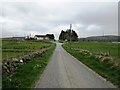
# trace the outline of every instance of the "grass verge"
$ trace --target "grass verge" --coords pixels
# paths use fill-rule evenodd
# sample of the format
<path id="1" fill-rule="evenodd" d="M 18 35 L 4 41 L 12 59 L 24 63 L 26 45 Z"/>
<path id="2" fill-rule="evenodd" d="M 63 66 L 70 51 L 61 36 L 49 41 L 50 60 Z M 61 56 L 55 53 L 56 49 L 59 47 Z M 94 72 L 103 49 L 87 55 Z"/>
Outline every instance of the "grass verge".
<path id="1" fill-rule="evenodd" d="M 15 72 L 15 73 L 9 76 L 4 76 L 3 74 L 2 84 L 2 88 L 5 89 L 9 89 L 7 88 L 11 89 L 15 88 L 20 89 L 20 88 L 24 89 L 22 88 L 27 88 L 29 89 L 35 86 L 35 82 L 37 81 L 44 70 L 49 60 L 49 59 L 51 56 L 55 48 L 55 44 L 53 45 L 52 45 L 50 49 L 41 56 L 43 57 L 39 57 L 32 60 L 26 64 L 24 64 L 18 67 L 18 68 Z"/>
<path id="2" fill-rule="evenodd" d="M 120 70 L 116 69 L 116 67 L 109 68 L 111 67 L 111 64 L 109 64 L 103 63 L 96 59 L 95 57 L 91 56 L 92 57 L 89 56 L 80 54 L 76 51 L 72 49 L 71 49 L 64 44 L 63 47 L 66 51 L 72 55 L 80 61 L 92 69 L 99 74 L 105 78 L 110 81 L 118 87 L 120 88 Z"/>

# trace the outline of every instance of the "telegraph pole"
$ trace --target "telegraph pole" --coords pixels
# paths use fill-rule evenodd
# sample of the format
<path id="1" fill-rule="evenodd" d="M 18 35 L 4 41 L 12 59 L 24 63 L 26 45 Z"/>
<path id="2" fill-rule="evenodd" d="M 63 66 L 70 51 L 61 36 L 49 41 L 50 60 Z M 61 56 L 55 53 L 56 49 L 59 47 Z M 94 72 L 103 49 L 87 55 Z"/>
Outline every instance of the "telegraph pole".
<path id="1" fill-rule="evenodd" d="M 71 48 L 71 42 L 72 40 L 71 41 L 72 37 L 71 39 L 72 29 L 72 24 L 70 24 L 70 50 Z"/>

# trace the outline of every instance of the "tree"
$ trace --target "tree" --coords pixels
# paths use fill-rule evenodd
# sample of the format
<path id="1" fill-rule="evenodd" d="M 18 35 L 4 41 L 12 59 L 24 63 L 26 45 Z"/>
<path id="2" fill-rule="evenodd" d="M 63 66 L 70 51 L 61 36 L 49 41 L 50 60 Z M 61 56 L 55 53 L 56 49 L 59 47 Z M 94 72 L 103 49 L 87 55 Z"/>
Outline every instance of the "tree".
<path id="1" fill-rule="evenodd" d="M 78 37 L 77 33 L 73 30 L 72 31 L 69 29 L 68 29 L 65 31 L 62 30 L 59 37 L 59 40 L 63 40 L 64 41 L 65 40 L 70 41 L 70 37 L 71 35 L 71 40 L 74 41 L 78 41 Z"/>
<path id="2" fill-rule="evenodd" d="M 76 32 L 72 30 L 72 36 L 71 34 L 72 39 L 71 37 L 72 41 L 78 41 L 78 36 Z"/>
<path id="3" fill-rule="evenodd" d="M 59 40 L 65 40 L 65 31 L 62 30 L 59 37 Z"/>
<path id="4" fill-rule="evenodd" d="M 54 40 L 54 34 L 48 34 L 46 36 L 50 38 L 48 39 Z"/>

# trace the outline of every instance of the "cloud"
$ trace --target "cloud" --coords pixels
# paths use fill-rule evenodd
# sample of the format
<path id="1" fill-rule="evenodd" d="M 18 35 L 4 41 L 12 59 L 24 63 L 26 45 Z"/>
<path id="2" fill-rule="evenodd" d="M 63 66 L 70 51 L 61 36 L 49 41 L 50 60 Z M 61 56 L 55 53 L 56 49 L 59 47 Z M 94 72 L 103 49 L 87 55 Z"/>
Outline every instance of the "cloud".
<path id="1" fill-rule="evenodd" d="M 23 36 L 31 33 L 32 34 L 44 34 L 51 33 L 55 34 L 55 37 L 57 40 L 61 31 L 61 30 L 65 30 L 69 28 L 69 24 L 73 24 L 73 29 L 77 32 L 79 37 L 84 37 L 92 35 L 101 35 L 104 30 L 105 34 L 112 34 L 116 35 L 118 31 L 117 26 L 118 28 L 118 21 L 117 23 L 118 17 L 118 11 L 117 2 L 58 2 L 60 3 L 54 2 L 53 3 L 47 2 L 33 2 L 11 2 L 9 3 L 3 3 L 2 8 L 2 12 L 0 16 L 0 24 L 4 26 L 3 31 L 2 37 L 18 35 L 19 36 Z"/>
<path id="2" fill-rule="evenodd" d="M 90 25 L 85 29 L 88 31 L 100 30 L 100 27 L 96 25 Z"/>
<path id="3" fill-rule="evenodd" d="M 23 27 L 23 22 L 13 20 L 9 19 L 6 18 L 5 21 L 5 26 L 7 30 L 12 30 L 10 31 L 14 30 L 19 29 Z"/>

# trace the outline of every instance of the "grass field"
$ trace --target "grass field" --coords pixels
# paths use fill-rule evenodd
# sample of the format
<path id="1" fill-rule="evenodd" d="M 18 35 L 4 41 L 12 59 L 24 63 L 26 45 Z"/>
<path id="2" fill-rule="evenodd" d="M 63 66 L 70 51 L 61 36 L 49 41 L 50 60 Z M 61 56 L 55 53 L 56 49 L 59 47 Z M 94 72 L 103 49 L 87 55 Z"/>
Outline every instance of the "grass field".
<path id="1" fill-rule="evenodd" d="M 63 46 L 68 52 L 79 60 L 83 63 L 85 64 L 92 69 L 104 77 L 108 80 L 110 81 L 119 87 L 120 87 L 120 70 L 115 67 L 111 66 L 113 65 L 112 63 L 116 63 L 120 63 L 120 60 L 118 51 L 119 47 L 118 44 L 112 43 L 72 43 L 71 48 L 70 50 L 70 44 L 68 43 L 65 44 L 63 44 Z M 94 54 L 92 55 L 95 55 L 100 52 L 110 52 L 110 56 L 112 57 L 114 61 L 111 63 L 105 63 L 102 62 L 97 59 L 93 56 L 90 56 L 86 54 L 86 55 L 81 54 L 77 51 L 74 49 L 81 49 L 88 50 Z"/>
<path id="2" fill-rule="evenodd" d="M 18 57 L 25 54 L 35 51 L 39 50 L 46 47 L 49 47 L 51 43 L 44 42 L 40 42 L 26 41 L 22 41 L 18 40 L 20 41 L 10 40 L 2 40 L 2 60 L 4 60 L 9 59 L 14 57 Z"/>
<path id="3" fill-rule="evenodd" d="M 2 62 L 2 40 L 0 38 L 0 65 Z"/>
<path id="4" fill-rule="evenodd" d="M 44 70 L 46 66 L 49 61 L 49 59 L 53 52 L 55 48 L 55 44 L 51 43 L 41 42 L 23 41 L 19 41 L 15 42 L 16 41 L 9 42 L 11 41 L 7 42 L 9 41 L 3 41 L 3 46 L 4 44 L 3 48 L 4 50 L 8 50 L 7 52 L 5 52 L 9 55 L 13 55 L 12 54 L 14 52 L 16 52 L 15 57 L 17 57 L 17 55 L 21 55 L 23 53 L 21 52 L 26 52 L 26 53 L 30 51 L 30 52 L 33 51 L 40 50 L 42 48 L 48 47 L 49 45 L 49 50 L 44 53 L 41 57 L 37 57 L 31 60 L 27 63 L 19 66 L 15 72 L 9 75 L 2 75 L 2 88 L 4 89 L 8 89 L 6 88 L 11 89 L 16 88 L 21 90 L 24 89 L 29 89 L 33 87 L 33 89 L 35 85 L 40 76 Z M 11 51 L 13 50 L 13 52 Z M 13 57 L 15 56 L 11 56 Z M 9 50 L 8 49 L 11 49 Z"/>
<path id="5" fill-rule="evenodd" d="M 120 44 L 114 43 L 89 43 L 85 42 L 83 43 L 73 43 L 71 44 L 71 48 L 79 49 L 83 49 L 88 50 L 94 54 L 101 52 L 105 52 L 104 53 L 106 52 L 107 53 L 108 51 L 113 58 L 114 58 L 115 62 L 120 62 L 120 58 L 119 51 Z M 69 44 L 67 44 L 65 45 L 69 47 Z"/>

